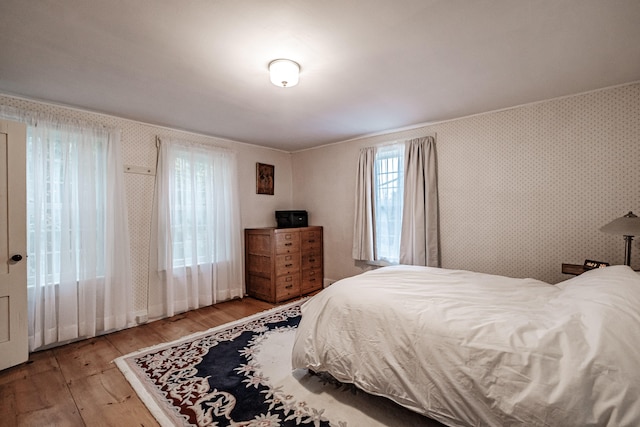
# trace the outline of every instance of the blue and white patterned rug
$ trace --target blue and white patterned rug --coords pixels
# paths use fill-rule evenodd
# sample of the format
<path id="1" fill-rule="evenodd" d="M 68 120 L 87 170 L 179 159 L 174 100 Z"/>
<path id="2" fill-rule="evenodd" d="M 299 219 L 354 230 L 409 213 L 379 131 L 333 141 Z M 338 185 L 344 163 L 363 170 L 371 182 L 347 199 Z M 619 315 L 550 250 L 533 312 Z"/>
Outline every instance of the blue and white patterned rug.
<path id="1" fill-rule="evenodd" d="M 386 399 L 369 395 L 350 385 L 341 384 L 328 376 L 310 374 L 307 370 L 291 370 L 291 354 L 296 328 L 299 322 L 301 300 L 293 303 L 172 342 L 159 345 L 120 357 L 115 362 L 141 399 L 162 426 L 241 426 L 245 427 L 298 426 L 330 427 L 375 426 L 441 426 L 438 423 L 398 406 Z"/>

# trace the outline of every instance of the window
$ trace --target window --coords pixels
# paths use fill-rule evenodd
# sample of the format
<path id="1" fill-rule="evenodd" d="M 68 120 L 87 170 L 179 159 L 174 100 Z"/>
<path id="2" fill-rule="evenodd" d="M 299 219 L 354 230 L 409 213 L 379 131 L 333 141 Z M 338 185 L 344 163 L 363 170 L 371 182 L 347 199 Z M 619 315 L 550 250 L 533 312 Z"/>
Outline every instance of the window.
<path id="1" fill-rule="evenodd" d="M 376 151 L 374 171 L 375 205 L 376 254 L 377 260 L 386 261 L 390 263 L 399 263 L 403 200 L 404 179 L 404 144 L 398 144 L 381 148 Z"/>
<path id="2" fill-rule="evenodd" d="M 87 250 L 87 242 L 93 242 L 91 252 L 96 251 L 92 267 L 97 277 L 105 277 L 105 219 L 104 202 L 106 195 L 107 134 L 101 135 L 89 142 L 83 141 L 81 131 L 60 132 L 55 130 L 49 133 L 47 140 L 35 132 L 36 128 L 29 127 L 27 142 L 27 279 L 29 288 L 35 286 L 37 279 L 40 286 L 59 285 L 63 273 L 77 281 L 84 278 L 80 269 L 84 269 L 82 252 Z"/>
<path id="3" fill-rule="evenodd" d="M 440 266 L 439 243 L 438 231 L 439 227 L 436 161 L 435 154 L 435 139 L 431 137 L 421 137 L 406 141 L 400 144 L 380 147 L 367 147 L 360 149 L 356 178 L 354 229 L 352 255 L 354 259 L 377 265 L 398 264 Z"/>
<path id="4" fill-rule="evenodd" d="M 171 220 L 173 264 L 174 268 L 207 263 L 215 263 L 228 260 L 229 252 L 216 250 L 216 239 L 220 236 L 218 219 L 221 212 L 229 212 L 233 206 L 213 205 L 214 195 L 225 191 L 224 186 L 229 177 L 222 180 L 220 176 L 216 178 L 216 174 L 228 173 L 227 160 L 224 156 L 213 151 L 198 150 L 193 148 L 185 149 L 177 146 L 173 160 L 172 215 Z"/>

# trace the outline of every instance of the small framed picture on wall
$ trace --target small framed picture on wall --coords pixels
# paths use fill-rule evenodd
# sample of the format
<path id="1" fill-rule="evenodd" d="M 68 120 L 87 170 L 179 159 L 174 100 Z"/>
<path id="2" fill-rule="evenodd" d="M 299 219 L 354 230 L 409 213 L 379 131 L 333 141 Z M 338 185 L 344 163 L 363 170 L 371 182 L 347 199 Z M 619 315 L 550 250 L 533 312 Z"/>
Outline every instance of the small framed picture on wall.
<path id="1" fill-rule="evenodd" d="M 274 165 L 270 165 L 261 163 L 256 163 L 256 193 L 259 194 L 274 195 Z"/>

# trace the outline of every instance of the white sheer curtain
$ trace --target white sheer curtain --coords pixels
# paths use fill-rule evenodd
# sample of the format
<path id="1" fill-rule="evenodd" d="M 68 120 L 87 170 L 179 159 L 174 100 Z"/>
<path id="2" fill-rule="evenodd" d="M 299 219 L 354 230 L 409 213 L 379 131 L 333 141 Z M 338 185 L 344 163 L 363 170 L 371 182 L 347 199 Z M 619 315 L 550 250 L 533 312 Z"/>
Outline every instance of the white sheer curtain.
<path id="1" fill-rule="evenodd" d="M 123 328 L 133 324 L 133 312 L 126 200 L 124 189 L 119 131 L 85 124 L 60 122 L 50 118 L 22 115 L 21 119 L 27 122 L 27 186 L 29 347 L 31 351 L 40 347 L 75 339 L 92 337 L 104 332 Z"/>
<path id="2" fill-rule="evenodd" d="M 150 260 L 149 315 L 153 318 L 163 317 L 209 305 L 243 295 L 242 276 L 241 228 L 240 221 L 237 178 L 237 163 L 235 153 L 228 150 L 182 141 L 170 140 L 160 142 L 159 147 Z"/>
<path id="3" fill-rule="evenodd" d="M 439 217 L 435 141 L 433 137 L 415 138 L 407 142 L 404 172 L 405 176 L 402 229 L 400 245 L 400 264 L 418 265 L 440 267 L 439 242 Z"/>
<path id="4" fill-rule="evenodd" d="M 368 147 L 360 150 L 358 164 L 356 182 L 354 229 L 352 255 L 354 259 L 358 260 L 371 261 L 376 260 L 375 217 L 375 182 L 374 171 L 375 155 L 376 151 L 375 147 Z"/>

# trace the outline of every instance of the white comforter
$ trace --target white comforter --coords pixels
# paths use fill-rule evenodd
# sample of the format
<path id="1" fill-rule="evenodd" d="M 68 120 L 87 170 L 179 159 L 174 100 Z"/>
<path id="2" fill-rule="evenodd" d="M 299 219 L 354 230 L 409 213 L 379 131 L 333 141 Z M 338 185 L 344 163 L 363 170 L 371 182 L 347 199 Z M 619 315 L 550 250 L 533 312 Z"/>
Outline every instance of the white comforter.
<path id="1" fill-rule="evenodd" d="M 293 367 L 328 372 L 341 381 L 352 383 L 370 393 L 385 396 L 404 406 L 451 426 L 640 426 L 640 276 L 627 266 L 617 266 L 593 270 L 554 286 L 534 279 L 516 279 L 470 272 L 422 267 L 397 266 L 379 269 L 337 282 L 304 304 L 292 357 Z"/>

